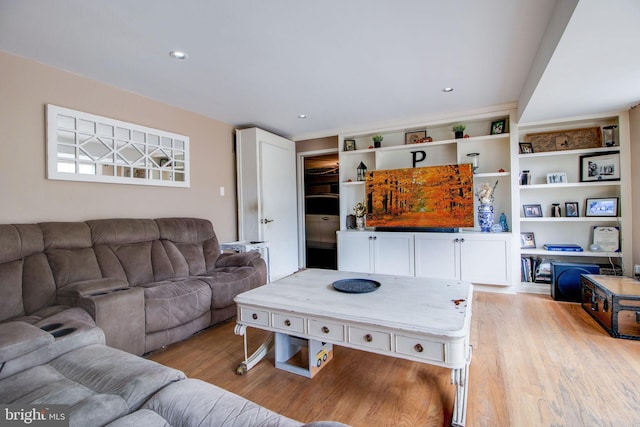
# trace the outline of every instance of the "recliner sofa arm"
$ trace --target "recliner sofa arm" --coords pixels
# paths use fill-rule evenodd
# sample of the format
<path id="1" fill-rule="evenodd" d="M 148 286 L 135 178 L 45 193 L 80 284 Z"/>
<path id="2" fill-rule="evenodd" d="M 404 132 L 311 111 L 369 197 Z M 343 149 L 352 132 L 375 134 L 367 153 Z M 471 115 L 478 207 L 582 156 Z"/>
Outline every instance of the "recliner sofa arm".
<path id="1" fill-rule="evenodd" d="M 55 340 L 53 336 L 39 328 L 25 322 L 17 321 L 13 321 L 0 324 L 0 369 L 5 362 L 17 358 L 46 346 L 52 344 Z"/>
<path id="2" fill-rule="evenodd" d="M 127 281 L 121 279 L 111 278 L 102 278 L 98 279 L 94 279 L 73 283 L 57 290 L 57 295 L 60 303 L 70 305 L 68 302 L 72 302 L 79 298 L 98 295 L 129 288 L 129 285 Z"/>
<path id="3" fill-rule="evenodd" d="M 261 257 L 260 253 L 255 251 L 250 252 L 230 253 L 222 253 L 216 261 L 215 266 L 216 268 L 229 267 L 233 267 L 248 266 L 252 265 L 252 261 Z"/>

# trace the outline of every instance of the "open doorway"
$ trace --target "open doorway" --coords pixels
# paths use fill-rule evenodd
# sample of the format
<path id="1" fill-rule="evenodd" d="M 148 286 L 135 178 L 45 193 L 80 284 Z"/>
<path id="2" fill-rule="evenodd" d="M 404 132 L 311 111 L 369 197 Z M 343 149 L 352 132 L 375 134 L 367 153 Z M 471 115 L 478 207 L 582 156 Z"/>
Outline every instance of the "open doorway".
<path id="1" fill-rule="evenodd" d="M 306 267 L 311 268 L 337 269 L 337 239 L 336 232 L 339 228 L 339 166 L 337 153 L 304 157 L 304 208 Z"/>

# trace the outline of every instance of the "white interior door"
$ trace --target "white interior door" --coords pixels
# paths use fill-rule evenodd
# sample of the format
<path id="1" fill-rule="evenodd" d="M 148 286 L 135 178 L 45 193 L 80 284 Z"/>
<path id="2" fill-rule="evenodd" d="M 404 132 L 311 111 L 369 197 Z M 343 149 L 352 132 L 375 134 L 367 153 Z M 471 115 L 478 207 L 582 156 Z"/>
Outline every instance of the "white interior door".
<path id="1" fill-rule="evenodd" d="M 295 146 L 293 142 L 284 140 L 259 140 L 260 196 L 260 239 L 269 242 L 270 252 L 271 280 L 275 280 L 293 273 L 298 270 L 298 257 L 296 171 Z"/>

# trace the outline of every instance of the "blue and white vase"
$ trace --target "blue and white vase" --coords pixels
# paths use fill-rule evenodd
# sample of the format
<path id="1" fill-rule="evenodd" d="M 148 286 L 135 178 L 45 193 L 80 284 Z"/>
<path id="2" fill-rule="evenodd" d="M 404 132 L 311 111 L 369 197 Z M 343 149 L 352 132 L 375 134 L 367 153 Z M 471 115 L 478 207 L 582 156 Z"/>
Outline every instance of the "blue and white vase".
<path id="1" fill-rule="evenodd" d="M 492 204 L 480 204 L 478 207 L 478 222 L 480 226 L 482 232 L 490 232 L 492 226 L 494 222 L 494 212 Z"/>

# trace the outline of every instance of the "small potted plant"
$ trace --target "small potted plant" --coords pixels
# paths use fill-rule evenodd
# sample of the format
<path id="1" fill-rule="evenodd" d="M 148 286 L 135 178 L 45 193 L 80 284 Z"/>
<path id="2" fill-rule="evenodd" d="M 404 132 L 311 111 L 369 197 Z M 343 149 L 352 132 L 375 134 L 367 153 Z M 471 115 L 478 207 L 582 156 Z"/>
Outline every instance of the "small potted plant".
<path id="1" fill-rule="evenodd" d="M 375 148 L 379 148 L 383 139 L 383 136 L 381 135 L 374 135 L 372 138 L 374 145 Z"/>
<path id="2" fill-rule="evenodd" d="M 463 134 L 465 129 L 466 129 L 466 126 L 462 124 L 457 124 L 452 126 L 452 130 L 455 134 L 455 138 L 457 139 L 459 138 L 463 138 Z"/>
<path id="3" fill-rule="evenodd" d="M 364 230 L 365 226 L 366 205 L 365 205 L 364 201 L 360 201 L 355 204 L 353 210 L 354 210 L 354 214 L 356 218 L 356 228 L 359 230 Z"/>

